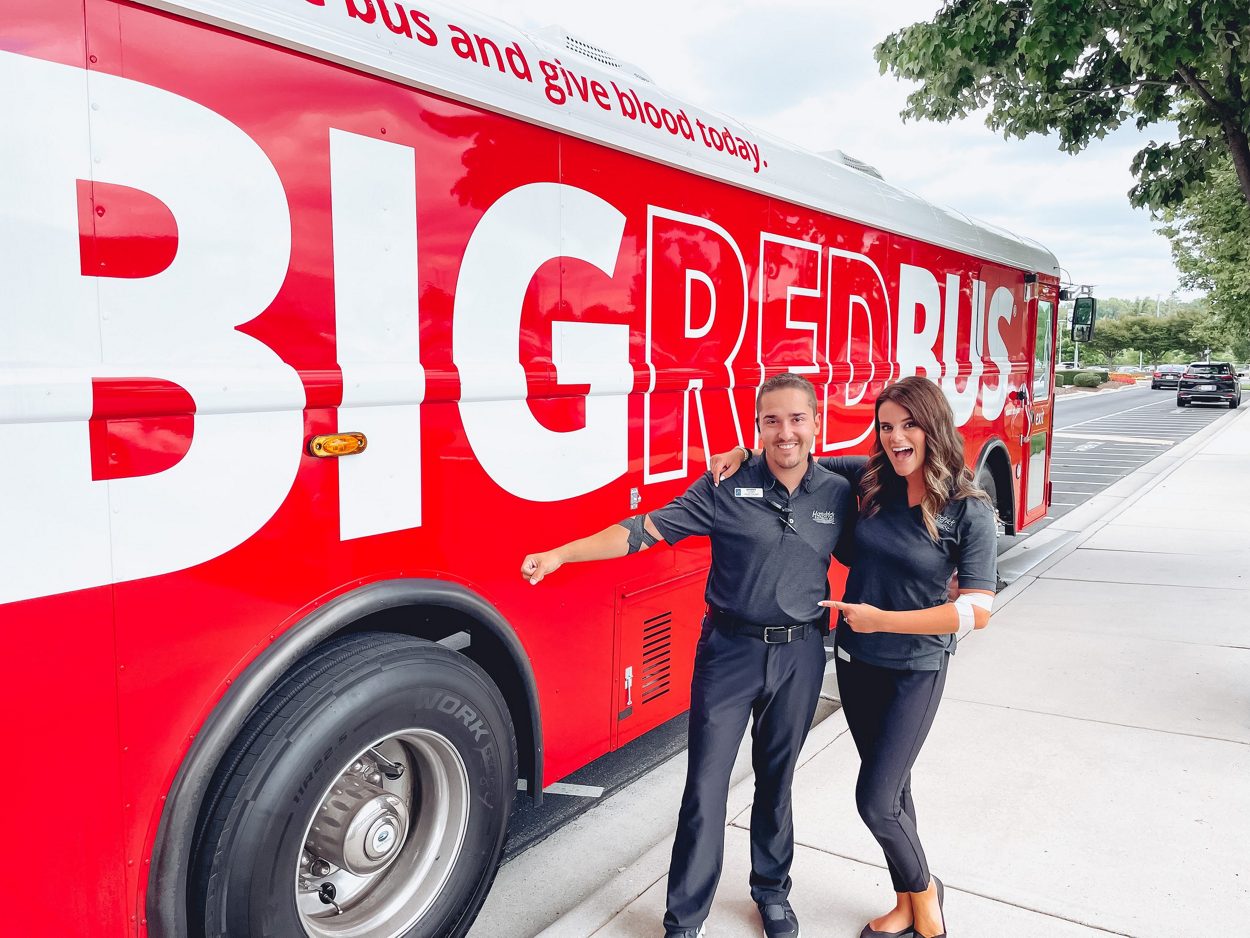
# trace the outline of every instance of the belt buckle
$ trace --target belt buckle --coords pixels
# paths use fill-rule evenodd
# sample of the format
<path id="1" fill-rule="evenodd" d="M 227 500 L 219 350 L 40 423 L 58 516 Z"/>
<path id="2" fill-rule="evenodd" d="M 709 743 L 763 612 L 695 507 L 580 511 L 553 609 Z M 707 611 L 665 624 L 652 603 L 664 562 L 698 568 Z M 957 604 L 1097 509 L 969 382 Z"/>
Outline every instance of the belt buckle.
<path id="1" fill-rule="evenodd" d="M 782 644 L 792 642 L 791 632 L 796 627 L 792 626 L 767 626 L 764 629 L 763 638 L 764 644 Z M 777 640 L 771 640 L 769 636 L 770 632 L 782 632 L 786 633 L 784 638 Z"/>

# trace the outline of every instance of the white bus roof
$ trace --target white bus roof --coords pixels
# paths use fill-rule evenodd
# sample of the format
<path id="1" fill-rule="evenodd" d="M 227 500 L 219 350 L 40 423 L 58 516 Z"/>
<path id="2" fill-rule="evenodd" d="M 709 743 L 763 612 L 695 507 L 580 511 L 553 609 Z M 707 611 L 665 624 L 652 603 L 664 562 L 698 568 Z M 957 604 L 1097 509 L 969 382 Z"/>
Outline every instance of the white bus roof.
<path id="1" fill-rule="evenodd" d="M 732 119 L 677 99 L 656 86 L 641 69 L 615 59 L 610 53 L 553 27 L 532 35 L 496 19 L 436 3 L 421 4 L 437 43 L 423 44 L 407 11 L 401 21 L 395 0 L 328 0 L 324 6 L 284 0 L 142 0 L 145 5 L 199 20 L 402 83 L 765 194 L 793 203 L 1024 270 L 1058 275 L 1057 259 L 1039 243 L 926 201 L 869 173 L 871 168 L 837 152 L 820 156 Z M 547 100 L 538 63 L 557 59 L 581 79 L 597 80 L 609 90 L 612 82 L 656 105 L 758 145 L 760 162 L 731 158 L 705 144 L 697 131 L 693 142 L 621 115 L 613 91 L 610 110 L 575 96 L 560 106 Z M 453 24 L 472 36 L 488 37 L 502 50 L 515 43 L 532 73 L 533 81 L 456 56 L 452 48 Z M 384 5 L 394 27 L 406 22 L 411 36 L 392 30 L 381 15 Z M 366 15 L 350 16 L 348 7 Z"/>

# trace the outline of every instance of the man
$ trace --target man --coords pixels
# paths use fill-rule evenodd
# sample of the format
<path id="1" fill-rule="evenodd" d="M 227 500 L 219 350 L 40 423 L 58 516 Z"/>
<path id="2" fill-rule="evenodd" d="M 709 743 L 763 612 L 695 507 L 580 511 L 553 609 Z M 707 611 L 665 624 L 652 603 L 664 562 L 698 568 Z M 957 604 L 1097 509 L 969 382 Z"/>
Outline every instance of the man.
<path id="1" fill-rule="evenodd" d="M 690 535 L 710 535 L 712 560 L 705 591 L 708 607 L 697 647 L 692 681 L 687 775 L 670 869 L 665 920 L 666 938 L 696 938 L 702 934 L 721 871 L 730 772 L 749 717 L 753 720 L 752 759 L 756 785 L 751 821 L 751 895 L 759 906 L 767 938 L 799 938 L 798 923 L 788 901 L 793 845 L 791 783 L 798 755 L 813 717 L 825 668 L 823 637 L 829 627 L 817 602 L 828 597 L 827 578 L 832 551 L 848 541 L 856 504 L 848 481 L 817 466 L 810 456 L 820 425 L 813 388 L 805 378 L 787 372 L 766 380 L 757 394 L 756 421 L 764 457 L 744 464 L 731 486 L 716 486 L 706 473 L 668 505 L 552 550 L 526 556 L 520 573 L 535 585 L 566 563 L 619 557 L 663 541 L 671 545 Z"/>

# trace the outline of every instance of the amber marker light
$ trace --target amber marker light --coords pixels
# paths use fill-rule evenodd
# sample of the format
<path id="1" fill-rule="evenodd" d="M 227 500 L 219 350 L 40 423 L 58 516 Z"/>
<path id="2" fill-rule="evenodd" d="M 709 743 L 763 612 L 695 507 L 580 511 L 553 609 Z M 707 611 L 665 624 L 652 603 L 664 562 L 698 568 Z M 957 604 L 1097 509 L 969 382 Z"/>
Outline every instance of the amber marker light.
<path id="1" fill-rule="evenodd" d="M 366 449 L 367 441 L 364 433 L 352 432 L 316 436 L 311 439 L 308 447 L 311 455 L 321 458 L 337 457 L 350 455 L 362 452 Z"/>

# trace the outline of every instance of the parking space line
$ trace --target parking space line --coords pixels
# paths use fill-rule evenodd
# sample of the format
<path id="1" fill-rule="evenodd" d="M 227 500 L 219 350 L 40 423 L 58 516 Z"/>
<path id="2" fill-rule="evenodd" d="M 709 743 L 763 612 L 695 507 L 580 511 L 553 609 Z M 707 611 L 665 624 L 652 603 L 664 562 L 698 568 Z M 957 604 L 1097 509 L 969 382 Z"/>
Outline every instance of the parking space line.
<path id="1" fill-rule="evenodd" d="M 1129 413 L 1150 407 L 1156 407 L 1165 402 L 1157 400 L 1149 403 L 1130 408 L 1112 415 L 1103 415 L 1095 417 L 1070 425 L 1070 428 L 1082 426 L 1104 419 L 1109 416 L 1115 416 Z"/>
<path id="2" fill-rule="evenodd" d="M 1175 440 L 1153 438 L 1133 437 L 1105 434 L 1096 434 L 1063 430 L 1054 432 L 1054 438 L 1096 440 L 1108 442 L 1116 442 L 1134 444 L 1145 444 L 1167 446 L 1175 445 Z"/>
<path id="3" fill-rule="evenodd" d="M 1094 467 L 1116 469 L 1131 469 L 1142 465 L 1145 460 L 1133 460 L 1115 463 L 1109 462 L 1072 462 L 1068 463 L 1052 460 L 1052 467 L 1061 466 L 1069 466 Z"/>

